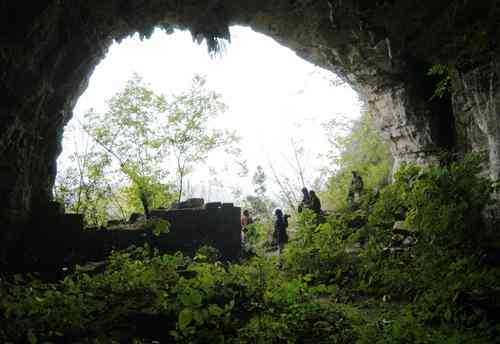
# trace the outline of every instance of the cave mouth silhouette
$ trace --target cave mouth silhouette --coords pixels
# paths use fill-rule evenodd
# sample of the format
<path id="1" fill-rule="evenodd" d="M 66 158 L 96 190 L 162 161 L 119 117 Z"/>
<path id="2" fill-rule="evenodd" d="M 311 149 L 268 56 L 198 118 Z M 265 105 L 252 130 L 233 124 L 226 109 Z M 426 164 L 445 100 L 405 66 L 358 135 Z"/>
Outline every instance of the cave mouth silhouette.
<path id="1" fill-rule="evenodd" d="M 107 55 L 98 65 L 90 78 L 89 86 L 79 99 L 75 108 L 73 117 L 66 127 L 73 128 L 69 131 L 65 129 L 62 152 L 58 160 L 58 180 L 60 171 L 73 165 L 69 154 L 86 145 L 87 141 L 81 139 L 82 130 L 73 130 L 85 121 L 84 115 L 89 108 L 104 108 L 105 100 L 122 89 L 127 80 L 135 73 L 144 77 L 144 82 L 159 93 L 174 93 L 179 89 L 185 89 L 194 74 L 206 75 L 209 85 L 214 80 L 213 87 L 218 89 L 229 108 L 217 122 L 237 131 L 242 138 L 239 147 L 248 163 L 246 167 L 253 172 L 258 165 L 267 166 L 270 160 L 279 171 L 285 171 L 289 167 L 284 161 L 283 155 L 292 155 L 290 144 L 292 140 L 303 145 L 308 168 L 308 186 L 321 175 L 311 170 L 323 168 L 316 156 L 327 154 L 329 142 L 322 124 L 339 115 L 353 119 L 358 118 L 361 110 L 357 93 L 332 73 L 311 64 L 269 38 L 246 27 L 231 27 L 233 39 L 222 55 L 209 57 L 205 46 L 194 43 L 187 31 L 176 31 L 169 35 L 157 29 L 149 39 L 140 40 L 137 35 L 112 45 Z M 201 178 L 209 178 L 199 170 L 187 195 L 220 201 L 234 202 L 228 187 L 244 183 L 246 193 L 252 192 L 251 182 L 236 178 L 236 171 L 223 174 L 224 182 L 228 184 L 225 189 L 212 185 L 204 191 Z M 226 161 L 220 159 L 207 166 L 221 170 Z M 263 156 L 257 155 L 258 150 Z M 273 150 L 266 149 L 272 146 Z"/>
<path id="2" fill-rule="evenodd" d="M 497 59 L 493 43 L 497 41 L 497 23 L 495 1 L 468 2 L 444 1 L 397 2 L 363 0 L 351 1 L 296 1 L 282 0 L 231 1 L 227 0 L 193 1 L 121 0 L 105 2 L 89 1 L 40 1 L 35 3 L 9 0 L 0 5 L 0 32 L 3 48 L 0 58 L 0 94 L 2 117 L 0 124 L 0 151 L 4 158 L 1 164 L 0 207 L 1 241 L 0 261 L 5 261 L 10 254 L 22 251 L 24 240 L 38 229 L 32 226 L 35 215 L 46 213 L 50 203 L 64 126 L 71 118 L 74 105 L 87 86 L 89 77 L 114 40 L 119 41 L 137 32 L 144 37 L 149 37 L 157 27 L 170 32 L 175 28 L 188 29 L 197 41 L 206 40 L 210 55 L 220 50 L 222 39 L 230 39 L 229 26 L 244 25 L 268 36 L 292 50 L 299 56 L 336 74 L 360 94 L 376 117 L 383 136 L 391 142 L 391 151 L 397 164 L 406 160 L 426 162 L 437 150 L 451 148 L 463 152 L 478 150 L 488 150 L 492 175 L 500 170 L 498 121 L 481 126 L 484 121 L 472 112 L 461 78 Z M 426 77 L 430 66 L 452 64 L 459 61 L 459 78 L 450 80 L 450 97 L 429 99 L 429 86 Z M 471 51 L 470 43 L 463 38 L 481 32 L 484 44 Z"/>

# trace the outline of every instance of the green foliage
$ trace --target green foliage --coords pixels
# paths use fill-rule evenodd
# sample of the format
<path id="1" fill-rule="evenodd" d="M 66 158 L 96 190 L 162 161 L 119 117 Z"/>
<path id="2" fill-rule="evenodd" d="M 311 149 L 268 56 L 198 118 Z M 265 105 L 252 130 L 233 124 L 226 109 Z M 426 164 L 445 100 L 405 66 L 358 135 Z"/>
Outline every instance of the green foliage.
<path id="1" fill-rule="evenodd" d="M 252 177 L 252 182 L 254 189 L 254 195 L 247 195 L 243 201 L 243 209 L 249 210 L 251 217 L 259 221 L 268 225 L 272 222 L 273 216 L 272 212 L 277 206 L 277 204 L 267 196 L 267 182 L 268 184 L 267 176 L 263 168 L 259 165 L 256 169 Z"/>
<path id="2" fill-rule="evenodd" d="M 259 221 L 264 222 L 272 222 L 272 215 L 273 209 L 277 208 L 277 204 L 266 196 L 265 195 L 261 197 L 252 195 L 247 195 L 243 201 L 242 208 L 248 210 L 253 218 Z"/>
<path id="3" fill-rule="evenodd" d="M 427 73 L 428 76 L 435 76 L 438 80 L 436 84 L 436 87 L 432 96 L 430 100 L 437 98 L 442 98 L 446 94 L 450 92 L 451 82 L 451 78 L 449 68 L 449 66 L 440 64 L 433 64 Z"/>
<path id="4" fill-rule="evenodd" d="M 146 225 L 145 223 L 144 229 L 149 230 L 156 236 L 167 235 L 170 231 L 170 223 L 166 220 L 158 218 L 153 218 L 155 219 L 151 219 L 147 220 Z"/>
<path id="5" fill-rule="evenodd" d="M 116 253 L 111 256 L 105 272 L 93 276 L 77 272 L 54 284 L 31 280 L 27 289 L 24 285 L 11 285 L 3 295 L 1 307 L 8 326 L 3 326 L 0 335 L 4 339 L 20 341 L 34 334 L 40 341 L 64 337 L 68 339 L 89 336 L 97 338 L 120 322 L 125 322 L 142 309 L 149 309 L 160 311 L 166 308 L 171 288 L 180 278 L 177 270 L 188 261 L 180 255 L 148 257 L 143 248 L 133 253 Z"/>
<path id="6" fill-rule="evenodd" d="M 130 184 L 122 189 L 127 201 L 127 205 L 129 209 L 129 212 L 135 212 L 143 210 L 143 200 L 147 198 L 148 206 L 152 209 L 156 209 L 162 207 L 168 207 L 172 202 L 173 198 L 172 189 L 170 185 L 164 182 L 158 180 L 154 177 L 141 175 L 128 170 L 128 175 L 134 181 Z"/>
<path id="7" fill-rule="evenodd" d="M 128 202 L 136 212 L 138 203 L 145 213 L 151 208 L 159 205 L 168 206 L 164 203 L 172 198 L 165 180 L 167 172 L 159 165 L 165 158 L 167 151 L 160 149 L 165 142 L 165 138 L 160 135 L 157 120 L 159 116 L 167 110 L 167 101 L 165 97 L 156 95 L 153 91 L 144 84 L 139 75 L 135 74 L 132 79 L 128 81 L 124 90 L 114 95 L 108 102 L 108 110 L 100 115 L 91 109 L 86 113 L 84 128 L 100 147 L 102 152 L 109 161 L 114 160 L 119 166 L 119 172 L 126 176 L 131 186 L 127 188 L 125 194 L 129 197 Z"/>
<path id="8" fill-rule="evenodd" d="M 395 319 L 370 334 L 370 338 L 376 337 L 380 343 L 402 341 L 424 343 L 438 342 L 449 335 L 456 342 L 464 342 L 481 332 L 477 342 L 487 342 L 495 329 L 492 314 L 487 308 L 499 309 L 500 305 L 495 299 L 498 289 L 492 286 L 498 284 L 500 269 L 482 264 L 483 256 L 490 248 L 490 242 L 499 241 L 498 233 L 489 233 L 481 222 L 481 211 L 490 204 L 493 190 L 491 181 L 479 176 L 481 160 L 476 156 L 469 156 L 458 162 L 452 162 L 424 169 L 408 163 L 395 176 L 395 183 L 382 189 L 378 197 L 365 197 L 363 205 L 356 211 L 340 211 L 323 224 L 317 225 L 313 218 L 304 217 L 297 232 L 282 258 L 285 268 L 294 274 L 308 277 L 312 283 L 334 283 L 341 288 L 334 293 L 339 300 L 355 298 L 360 294 L 386 303 L 394 300 L 409 304 L 404 311 L 406 315 L 392 315 Z M 395 222 L 405 220 L 406 227 L 415 230 L 412 235 L 417 241 L 417 245 L 399 249 L 392 246 L 392 227 Z M 481 333 L 488 330 L 490 334 Z"/>
<path id="9" fill-rule="evenodd" d="M 205 262 L 214 263 L 220 260 L 221 256 L 219 250 L 210 246 L 205 245 L 205 246 L 200 247 L 197 251 L 195 257 L 194 256 L 195 261 L 201 262 Z"/>
<path id="10" fill-rule="evenodd" d="M 185 177 L 193 169 L 196 164 L 204 161 L 209 153 L 218 148 L 223 148 L 232 154 L 238 153 L 233 144 L 237 139 L 234 133 L 211 128 L 210 122 L 225 110 L 225 106 L 220 99 L 220 95 L 206 88 L 206 79 L 196 75 L 189 90 L 169 97 L 157 94 L 135 73 L 123 90 L 117 93 L 107 102 L 108 108 L 101 114 L 91 109 L 86 113 L 83 129 L 93 139 L 94 144 L 81 153 L 78 149 L 79 142 L 75 142 L 77 150 L 73 157 L 76 164 L 60 175 L 55 190 L 56 198 L 62 200 L 70 211 L 84 213 L 89 224 L 102 225 L 109 215 L 114 215 L 118 212 L 120 218 L 127 219 L 131 213 L 143 211 L 147 217 L 149 209 L 170 206 L 175 197 L 180 200 L 183 192 L 182 188 Z M 176 171 L 177 191 L 173 192 L 166 166 Z"/>
<path id="11" fill-rule="evenodd" d="M 272 249 L 272 238 L 274 230 L 274 224 L 270 221 L 258 221 L 246 226 L 243 230 L 244 232 L 244 240 L 242 250 L 242 254 L 244 257 L 248 256 L 252 256 L 256 254 L 262 256 L 266 255 L 268 250 Z"/>
<path id="12" fill-rule="evenodd" d="M 275 315 L 267 314 L 263 316 L 252 319 L 247 326 L 241 330 L 240 343 L 325 343 L 354 343 L 356 335 L 344 314 L 338 310 L 335 306 L 329 304 L 313 303 L 296 303 L 285 308 L 285 312 Z"/>
<path id="13" fill-rule="evenodd" d="M 418 230 L 426 241 L 435 245 L 445 246 L 456 248 L 463 245 L 470 246 L 478 245 L 477 241 L 483 239 L 481 231 L 476 230 L 481 227 L 481 211 L 492 202 L 491 196 L 493 191 L 492 184 L 488 179 L 476 177 L 481 171 L 481 159 L 477 156 L 468 156 L 459 163 L 453 163 L 444 167 L 433 166 L 428 170 L 416 175 L 412 176 L 411 191 L 403 195 L 410 209 L 408 213 L 407 223 Z"/>
<path id="14" fill-rule="evenodd" d="M 257 246 L 265 241 L 269 239 L 270 233 L 270 229 L 268 225 L 261 223 L 255 222 L 251 224 L 246 226 L 245 227 L 245 240 L 249 245 L 253 246 Z"/>
<path id="15" fill-rule="evenodd" d="M 262 167 L 263 166 L 258 165 L 256 171 L 252 178 L 252 182 L 255 188 L 254 192 L 259 196 L 261 197 L 265 195 L 267 189 L 266 184 L 267 177 Z"/>
<path id="16" fill-rule="evenodd" d="M 483 332 L 479 329 L 475 331 L 472 329 L 460 329 L 448 326 L 436 326 L 432 327 L 425 324 L 409 309 L 401 309 L 399 307 L 393 310 L 385 311 L 382 318 L 376 321 L 364 324 L 359 329 L 361 333 L 358 343 L 363 344 L 375 343 L 379 344 L 392 343 L 416 343 L 420 344 L 441 343 L 452 343 L 456 344 L 460 343 L 464 344 L 469 343 L 491 343 L 492 338 L 488 334 Z"/>
<path id="17" fill-rule="evenodd" d="M 351 171 L 357 171 L 362 176 L 364 183 L 365 189 L 378 189 L 387 184 L 388 184 L 392 168 L 393 162 L 388 145 L 382 141 L 379 131 L 375 128 L 373 119 L 371 113 L 365 112 L 360 120 L 347 124 L 343 133 L 338 132 L 339 124 L 334 120 L 324 125 L 329 135 L 332 148 L 329 157 L 333 166 L 339 166 L 337 170 L 333 171 L 328 184 L 328 190 L 322 194 L 322 197 L 325 209 L 340 209 L 346 206 L 346 201 L 351 179 Z"/>
<path id="18" fill-rule="evenodd" d="M 156 255 L 144 247 L 135 251 L 126 253 L 113 253 L 103 273 L 92 275 L 76 272 L 57 283 L 43 283 L 37 280 L 25 281 L 31 288 L 25 288 L 23 284 L 11 283 L 1 284 L 3 297 L 0 303 L 1 314 L 7 321 L 0 331 L 0 338 L 4 341 L 21 341 L 32 338 L 42 341 L 90 341 L 105 338 L 106 342 L 127 342 L 136 337 L 135 317 L 145 312 L 164 320 L 161 337 L 145 337 L 144 339 L 186 343 L 246 343 L 254 342 L 252 338 L 271 336 L 275 340 L 298 342 L 309 336 L 320 342 L 328 342 L 334 338 L 339 342 L 346 342 L 351 329 L 350 325 L 344 322 L 343 313 L 332 306 L 311 303 L 316 294 L 313 289 L 309 289 L 305 281 L 298 279 L 286 280 L 273 261 L 257 258 L 244 265 L 223 265 L 219 262 L 208 263 L 203 259 L 191 260 L 180 255 Z M 265 333 L 268 326 L 280 327 L 280 331 Z M 268 318 L 273 320 L 272 325 L 265 322 Z"/>
<path id="19" fill-rule="evenodd" d="M 0 281 L 0 321 L 0 340 L 7 342 L 116 342 L 151 341 L 188 343 L 491 343 L 497 340 L 500 329 L 498 325 L 500 267 L 486 262 L 500 240 L 497 233 L 489 233 L 480 222 L 480 213 L 491 201 L 493 188 L 489 180 L 479 176 L 480 160 L 472 155 L 459 162 L 449 162 L 423 169 L 413 164 L 404 165 L 395 177 L 395 183 L 382 189 L 378 196 L 367 194 L 356 211 L 342 209 L 321 223 L 307 210 L 298 217 L 296 230 L 281 257 L 258 256 L 238 264 L 220 262 L 218 251 L 209 247 L 200 248 L 193 260 L 180 255 L 160 255 L 146 247 L 129 252 L 115 252 L 109 259 L 103 273 L 87 274 L 77 271 L 54 284 L 19 275 Z M 402 248 L 393 244 L 392 224 L 403 219 L 416 243 Z M 139 321 L 144 316 L 159 323 L 160 332 L 145 332 L 143 328 L 152 329 Z M 165 225 L 151 222 L 153 228 Z M 257 238 L 260 231 L 257 224 L 255 231 Z"/>
<path id="20" fill-rule="evenodd" d="M 64 205 L 67 212 L 82 213 L 87 224 L 94 226 L 99 226 L 105 224 L 110 213 L 118 217 L 126 217 L 121 211 L 113 212 L 110 206 L 110 200 L 116 200 L 116 195 L 113 193 L 109 179 L 105 177 L 109 173 L 110 161 L 106 155 L 101 153 L 92 146 L 86 144 L 82 150 L 75 144 L 75 152 L 69 157 L 74 163 L 58 173 L 54 189 L 54 199 Z M 72 135 L 74 128 L 69 130 Z"/>
<path id="21" fill-rule="evenodd" d="M 349 271 L 350 257 L 345 251 L 346 245 L 342 239 L 347 227 L 344 219 L 333 218 L 329 218 L 327 222 L 317 225 L 316 217 L 314 213 L 307 210 L 299 214 L 298 229 L 293 239 L 288 245 L 282 258 L 285 266 L 289 271 L 300 276 L 306 276 L 316 282 L 329 283 L 338 285 L 342 285 Z"/>
<path id="22" fill-rule="evenodd" d="M 264 170 L 261 166 L 257 166 L 256 170 L 252 178 L 252 182 L 255 194 L 246 196 L 242 203 L 242 209 L 249 211 L 250 216 L 253 220 L 252 224 L 248 225 L 243 229 L 245 240 L 243 249 L 245 254 L 251 255 L 256 253 L 263 254 L 269 248 L 274 227 L 274 219 L 273 212 L 277 205 L 273 200 L 268 197 L 267 193 L 267 176 Z"/>
<path id="23" fill-rule="evenodd" d="M 184 179 L 194 165 L 206 160 L 208 153 L 219 148 L 224 148 L 226 152 L 237 154 L 238 150 L 232 145 L 239 140 L 235 133 L 211 128 L 209 122 L 225 111 L 226 106 L 221 100 L 219 94 L 206 88 L 206 79 L 198 74 L 193 79 L 190 89 L 174 96 L 165 109 L 167 115 L 164 119 L 161 128 L 162 141 L 173 156 L 177 174 L 178 194 L 179 202 L 182 196 Z"/>

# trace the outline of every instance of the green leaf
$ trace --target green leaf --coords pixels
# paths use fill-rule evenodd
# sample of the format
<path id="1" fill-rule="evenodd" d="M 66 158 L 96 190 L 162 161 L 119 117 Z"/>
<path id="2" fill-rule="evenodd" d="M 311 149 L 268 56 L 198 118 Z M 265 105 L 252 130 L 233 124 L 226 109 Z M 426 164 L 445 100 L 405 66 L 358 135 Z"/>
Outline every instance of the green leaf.
<path id="1" fill-rule="evenodd" d="M 196 322 L 198 325 L 202 325 L 204 323 L 205 319 L 203 312 L 199 310 L 193 310 L 193 318 Z"/>
<path id="2" fill-rule="evenodd" d="M 450 308 L 447 308 L 444 314 L 444 317 L 446 321 L 450 321 L 452 317 L 452 313 Z"/>
<path id="3" fill-rule="evenodd" d="M 184 308 L 179 314 L 178 320 L 179 328 L 182 330 L 186 329 L 189 325 L 193 319 L 193 313 L 192 309 L 188 308 Z"/>
<path id="4" fill-rule="evenodd" d="M 182 305 L 187 306 L 197 306 L 201 305 L 203 298 L 202 293 L 194 289 L 188 289 L 178 297 Z"/>
<path id="5" fill-rule="evenodd" d="M 31 344 L 37 344 L 38 341 L 33 329 L 29 329 L 27 336 L 28 342 Z"/>
<path id="6" fill-rule="evenodd" d="M 218 317 L 219 316 L 224 312 L 219 306 L 215 304 L 211 304 L 210 306 L 209 304 L 208 310 L 210 315 Z"/>

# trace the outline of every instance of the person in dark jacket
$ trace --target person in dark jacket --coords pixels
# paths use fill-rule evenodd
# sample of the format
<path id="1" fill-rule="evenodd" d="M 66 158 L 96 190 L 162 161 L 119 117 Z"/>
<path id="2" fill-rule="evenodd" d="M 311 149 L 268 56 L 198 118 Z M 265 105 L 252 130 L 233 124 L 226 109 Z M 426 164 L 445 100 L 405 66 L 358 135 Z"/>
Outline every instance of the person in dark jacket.
<path id="1" fill-rule="evenodd" d="M 288 219 L 289 215 L 284 215 L 281 209 L 275 209 L 275 215 L 276 217 L 274 227 L 274 237 L 280 253 L 281 253 L 285 245 L 288 241 L 287 226 L 288 228 Z"/>
<path id="2" fill-rule="evenodd" d="M 301 191 L 302 191 L 303 197 L 301 202 L 298 207 L 298 212 L 300 213 L 305 209 L 310 207 L 311 202 L 308 190 L 305 186 Z"/>
<path id="3" fill-rule="evenodd" d="M 310 209 L 313 210 L 314 213 L 319 216 L 322 212 L 321 207 L 321 203 L 315 192 L 312 189 L 309 193 L 310 201 Z"/>
<path id="4" fill-rule="evenodd" d="M 310 196 L 310 205 L 311 203 L 310 209 L 315 213 L 316 217 L 317 224 L 323 223 L 324 221 L 324 216 L 323 212 L 321 208 L 321 203 L 315 192 L 312 190 L 309 192 Z"/>

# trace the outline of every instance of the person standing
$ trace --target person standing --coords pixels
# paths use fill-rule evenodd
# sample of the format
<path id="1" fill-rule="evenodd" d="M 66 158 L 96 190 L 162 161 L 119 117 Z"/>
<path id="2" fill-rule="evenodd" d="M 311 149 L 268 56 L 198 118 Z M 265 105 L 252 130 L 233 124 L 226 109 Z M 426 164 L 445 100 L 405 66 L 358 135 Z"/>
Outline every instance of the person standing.
<path id="1" fill-rule="evenodd" d="M 243 213 L 243 214 L 240 219 L 241 229 L 241 239 L 243 243 L 245 242 L 246 226 L 247 226 L 253 223 L 253 219 L 250 217 L 249 212 L 248 210 L 244 210 Z"/>
<path id="2" fill-rule="evenodd" d="M 301 213 L 304 209 L 309 208 L 310 208 L 311 202 L 310 195 L 307 188 L 305 187 L 303 187 L 301 191 L 302 191 L 303 197 L 301 202 L 298 207 L 298 212 Z"/>
<path id="3" fill-rule="evenodd" d="M 325 219 L 324 216 L 323 212 L 321 208 L 321 204 L 320 200 L 316 194 L 312 189 L 310 192 L 311 205 L 310 209 L 315 213 L 316 217 L 316 223 L 319 224 L 323 223 Z"/>
<path id="4" fill-rule="evenodd" d="M 349 207 L 355 207 L 359 202 L 362 195 L 364 191 L 364 184 L 362 178 L 358 173 L 357 171 L 352 171 L 352 178 L 350 187 L 348 193 L 348 199 L 347 199 Z"/>
<path id="5" fill-rule="evenodd" d="M 289 215 L 284 215 L 281 209 L 275 209 L 275 215 L 276 217 L 274 227 L 274 235 L 278 247 L 279 253 L 281 253 L 285 245 L 288 241 L 287 226 L 288 228 L 288 219 Z"/>
<path id="6" fill-rule="evenodd" d="M 246 227 L 248 225 L 253 223 L 253 219 L 250 217 L 249 212 L 248 210 L 244 210 L 240 220 L 242 228 Z"/>
<path id="7" fill-rule="evenodd" d="M 309 194 L 310 198 L 310 209 L 318 216 L 322 215 L 321 204 L 320 200 L 317 196 L 315 192 L 316 191 L 310 190 Z"/>

